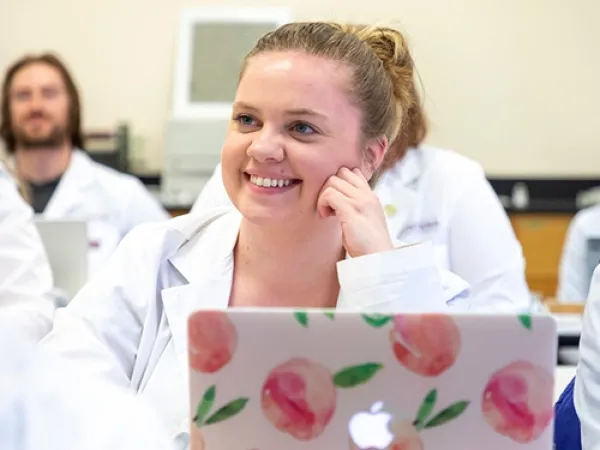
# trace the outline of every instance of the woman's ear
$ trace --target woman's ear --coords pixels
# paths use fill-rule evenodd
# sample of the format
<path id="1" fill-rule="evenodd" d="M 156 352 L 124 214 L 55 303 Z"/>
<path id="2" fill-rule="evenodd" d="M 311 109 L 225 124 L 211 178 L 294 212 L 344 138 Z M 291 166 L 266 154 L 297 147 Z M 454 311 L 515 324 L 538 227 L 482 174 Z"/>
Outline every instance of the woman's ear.
<path id="1" fill-rule="evenodd" d="M 381 164 L 388 148 L 388 139 L 384 136 L 374 138 L 369 140 L 364 151 L 363 165 L 362 170 L 364 175 L 367 180 L 370 180 Z"/>

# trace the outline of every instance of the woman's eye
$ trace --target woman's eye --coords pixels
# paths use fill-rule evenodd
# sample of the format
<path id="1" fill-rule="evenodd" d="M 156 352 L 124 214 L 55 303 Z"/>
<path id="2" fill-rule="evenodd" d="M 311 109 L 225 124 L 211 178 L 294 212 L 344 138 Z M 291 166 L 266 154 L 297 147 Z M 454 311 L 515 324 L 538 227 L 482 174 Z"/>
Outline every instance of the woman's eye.
<path id="1" fill-rule="evenodd" d="M 245 126 L 256 126 L 256 123 L 255 119 L 248 115 L 244 114 L 239 114 L 235 119 L 240 125 Z"/>
<path id="2" fill-rule="evenodd" d="M 313 134 L 316 132 L 314 128 L 309 125 L 305 123 L 299 122 L 301 123 L 297 123 L 292 126 L 293 131 L 302 134 Z"/>

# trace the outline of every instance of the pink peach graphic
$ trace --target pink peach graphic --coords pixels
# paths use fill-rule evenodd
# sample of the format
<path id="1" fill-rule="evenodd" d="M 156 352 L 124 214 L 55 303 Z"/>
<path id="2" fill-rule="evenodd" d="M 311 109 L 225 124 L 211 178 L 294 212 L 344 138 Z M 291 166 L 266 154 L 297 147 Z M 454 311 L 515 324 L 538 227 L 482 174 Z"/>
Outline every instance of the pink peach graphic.
<path id="1" fill-rule="evenodd" d="M 261 404 L 264 415 L 278 430 L 289 434 L 299 440 L 309 440 L 320 436 L 332 418 L 336 408 L 336 390 L 331 373 L 326 368 L 319 364 L 304 358 L 293 358 L 271 370 L 262 388 Z"/>
<path id="2" fill-rule="evenodd" d="M 190 441 L 190 450 L 204 450 L 205 445 L 201 430 L 193 423 L 191 424 Z"/>
<path id="3" fill-rule="evenodd" d="M 482 413 L 487 423 L 498 433 L 520 443 L 527 443 L 535 440 L 542 434 L 549 424 L 553 415 L 553 377 L 546 370 L 527 361 L 516 361 L 495 372 L 491 377 L 485 388 L 482 399 Z"/>
<path id="4" fill-rule="evenodd" d="M 410 423 L 406 421 L 398 421 L 397 423 L 393 423 L 391 427 L 391 431 L 394 435 L 394 441 L 388 446 L 388 450 L 424 450 L 424 447 L 422 439 L 416 428 Z"/>
<path id="5" fill-rule="evenodd" d="M 194 370 L 204 373 L 215 373 L 229 363 L 237 347 L 238 339 L 237 331 L 233 323 L 225 312 L 217 311 L 208 311 L 200 313 L 191 316 L 188 326 L 189 340 L 189 357 L 190 365 Z"/>
<path id="6" fill-rule="evenodd" d="M 451 317 L 441 314 L 422 314 L 418 315 L 399 315 L 395 317 L 390 335 L 393 351 L 397 359 L 404 367 L 413 372 L 428 377 L 438 376 L 454 364 L 461 348 L 461 338 L 459 328 Z"/>

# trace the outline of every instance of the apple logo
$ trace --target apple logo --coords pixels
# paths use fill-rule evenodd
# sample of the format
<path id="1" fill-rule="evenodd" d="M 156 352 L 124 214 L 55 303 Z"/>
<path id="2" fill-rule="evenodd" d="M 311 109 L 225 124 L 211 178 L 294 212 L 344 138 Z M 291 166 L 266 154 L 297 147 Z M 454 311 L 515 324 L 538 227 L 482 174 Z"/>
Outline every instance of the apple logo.
<path id="1" fill-rule="evenodd" d="M 382 411 L 383 405 L 383 401 L 378 401 L 372 405 L 370 411 L 359 412 L 352 417 L 349 423 L 349 429 L 350 437 L 354 443 L 359 449 L 364 450 L 371 449 L 382 450 L 386 448 L 392 443 L 394 436 L 389 429 L 389 424 L 392 418 L 391 414 Z"/>

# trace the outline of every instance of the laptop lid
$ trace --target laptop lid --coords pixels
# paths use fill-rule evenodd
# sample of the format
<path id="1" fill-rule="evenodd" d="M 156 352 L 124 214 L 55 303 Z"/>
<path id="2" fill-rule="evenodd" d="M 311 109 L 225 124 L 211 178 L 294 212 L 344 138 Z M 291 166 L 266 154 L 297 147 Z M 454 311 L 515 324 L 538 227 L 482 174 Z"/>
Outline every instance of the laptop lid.
<path id="1" fill-rule="evenodd" d="M 53 220 L 36 217 L 35 223 L 44 245 L 53 274 L 55 287 L 65 292 L 70 300 L 81 289 L 88 279 L 88 248 L 87 225 L 85 221 L 67 220 Z"/>
<path id="2" fill-rule="evenodd" d="M 557 345 L 556 325 L 552 316 L 414 314 L 370 315 L 351 312 L 312 310 L 307 312 L 261 309 L 252 310 L 231 309 L 222 311 L 199 311 L 190 316 L 188 324 L 189 340 L 191 450 L 291 450 L 336 449 L 365 450 L 415 450 L 443 448 L 501 450 L 519 449 L 546 450 L 552 447 L 553 390 Z"/>

